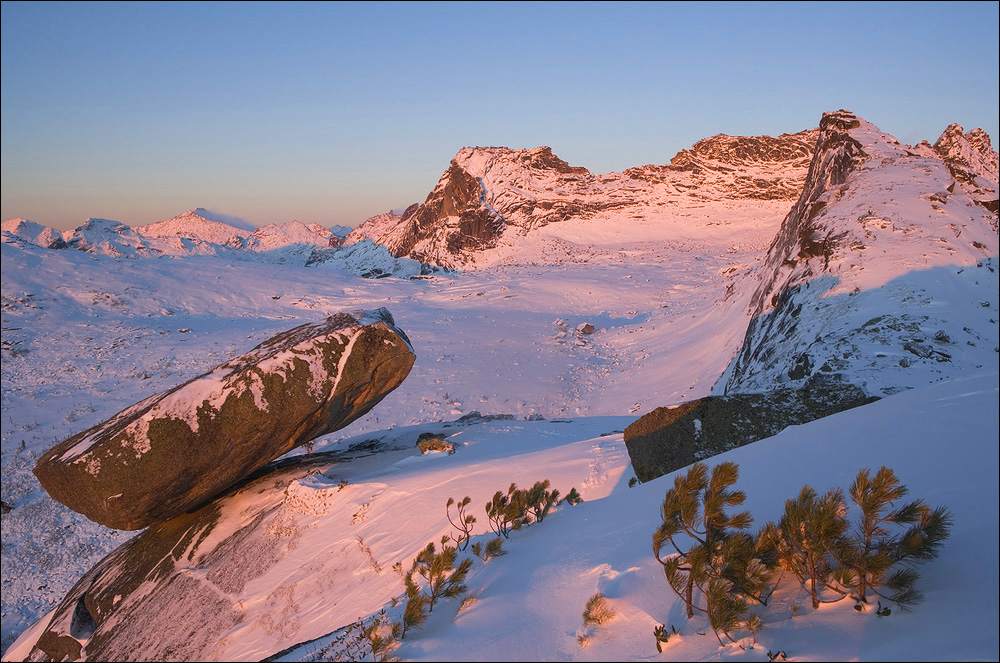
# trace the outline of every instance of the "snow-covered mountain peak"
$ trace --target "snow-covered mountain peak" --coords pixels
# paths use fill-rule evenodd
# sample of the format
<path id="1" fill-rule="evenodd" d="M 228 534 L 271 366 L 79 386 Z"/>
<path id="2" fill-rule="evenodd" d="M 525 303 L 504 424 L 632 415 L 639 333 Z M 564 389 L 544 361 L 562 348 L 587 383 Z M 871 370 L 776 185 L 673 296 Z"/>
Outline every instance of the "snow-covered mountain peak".
<path id="1" fill-rule="evenodd" d="M 16 218 L 3 221 L 0 231 L 28 242 L 47 248 L 65 248 L 63 233 L 50 227 L 44 226 L 26 219 Z"/>
<path id="2" fill-rule="evenodd" d="M 200 209 L 190 210 L 168 220 L 154 223 L 136 228 L 142 235 L 150 237 L 181 237 L 199 240 L 215 244 L 237 246 L 241 244 L 243 239 L 251 235 L 251 231 L 218 221 L 213 221 L 199 213 L 205 211 Z"/>
<path id="3" fill-rule="evenodd" d="M 995 346 L 995 328 L 984 320 L 956 330 L 949 326 L 954 319 L 969 318 L 965 303 L 949 293 L 950 283 L 971 266 L 984 273 L 968 279 L 976 282 L 995 277 L 985 274 L 984 262 L 1000 252 L 997 232 L 996 193 L 980 176 L 969 181 L 955 175 L 954 154 L 966 159 L 974 151 L 955 124 L 933 150 L 909 147 L 858 116 L 843 110 L 823 115 L 816 150 L 802 192 L 772 244 L 757 278 L 758 284 L 749 311 L 752 319 L 742 350 L 716 388 L 717 392 L 761 391 L 782 383 L 808 380 L 818 369 L 865 386 L 871 393 L 890 393 L 901 385 L 912 384 L 911 366 L 944 363 L 972 368 L 981 364 Z M 944 340 L 939 348 L 928 342 L 931 338 L 951 339 L 967 336 L 967 345 Z M 878 349 L 860 350 L 859 337 Z M 871 311 L 883 313 L 875 324 Z"/>

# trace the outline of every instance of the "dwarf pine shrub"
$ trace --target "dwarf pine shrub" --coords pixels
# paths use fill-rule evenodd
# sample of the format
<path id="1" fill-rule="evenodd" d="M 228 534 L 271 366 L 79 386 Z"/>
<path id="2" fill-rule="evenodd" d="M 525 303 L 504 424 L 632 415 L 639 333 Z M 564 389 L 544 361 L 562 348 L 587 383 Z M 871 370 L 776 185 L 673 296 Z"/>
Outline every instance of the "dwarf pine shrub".
<path id="1" fill-rule="evenodd" d="M 489 559 L 506 554 L 506 551 L 502 549 L 503 538 L 497 537 L 489 540 L 484 547 L 480 541 L 472 545 L 472 552 L 484 562 L 490 561 Z"/>
<path id="2" fill-rule="evenodd" d="M 784 513 L 778 523 L 768 523 L 753 536 L 748 531 L 753 519 L 748 511 L 730 514 L 726 509 L 742 505 L 746 495 L 732 488 L 738 477 L 738 466 L 724 462 L 711 470 L 698 462 L 684 475 L 677 475 L 661 506 L 662 523 L 653 534 L 653 553 L 663 566 L 667 582 L 685 605 L 688 617 L 704 613 L 721 644 L 720 632 L 735 642 L 729 631 L 738 627 L 748 630 L 755 638 L 764 621 L 747 610 L 749 600 L 765 606 L 772 591 L 773 572 L 779 568 L 793 574 L 811 598 L 813 608 L 850 597 L 857 601 L 856 609 L 862 610 L 872 597 L 889 600 L 904 608 L 921 601 L 914 566 L 936 558 L 953 525 L 952 516 L 945 507 L 930 508 L 923 500 L 902 501 L 909 492 L 890 468 L 882 467 L 873 475 L 869 469 L 861 469 L 847 493 L 837 487 L 821 495 L 807 484 L 794 499 L 786 500 Z M 852 527 L 847 500 L 853 503 L 858 516 Z M 888 616 L 892 610 L 878 601 L 878 616 Z M 792 604 L 793 618 L 799 611 L 799 604 Z"/>
<path id="3" fill-rule="evenodd" d="M 574 506 L 584 501 L 582 497 L 579 493 L 575 487 L 573 487 L 562 501 L 570 505 L 570 506 Z"/>
<path id="4" fill-rule="evenodd" d="M 451 540 L 455 542 L 458 549 L 462 551 L 467 550 L 476 519 L 473 515 L 465 513 L 465 508 L 471 503 L 471 498 L 467 496 L 461 501 L 456 503 L 455 498 L 449 498 L 446 505 L 446 514 L 450 524 L 457 530 L 457 534 L 451 535 Z M 456 504 L 457 512 L 457 518 L 453 520 L 451 514 L 451 506 Z"/>
<path id="5" fill-rule="evenodd" d="M 529 522 L 528 509 L 525 499 L 527 492 L 517 488 L 516 483 L 511 483 L 506 494 L 499 491 L 495 493 L 491 501 L 487 503 L 485 508 L 491 528 L 498 536 L 509 537 L 510 531 L 517 530 Z"/>
<path id="6" fill-rule="evenodd" d="M 837 568 L 836 557 L 844 555 L 845 534 L 848 528 L 844 493 L 840 488 L 832 489 L 821 497 L 808 485 L 802 488 L 797 498 L 786 500 L 784 513 L 776 528 L 770 524 L 765 527 L 766 534 L 774 543 L 782 568 L 793 573 L 810 596 L 814 610 L 823 602 L 831 602 L 820 598 L 823 588 L 832 590 L 836 596 L 835 600 L 840 600 L 848 594 L 832 579 Z"/>
<path id="7" fill-rule="evenodd" d="M 464 581 L 472 565 L 472 558 L 467 558 L 456 566 L 457 556 L 457 547 L 446 545 L 450 539 L 446 536 L 441 539 L 442 550 L 437 552 L 434 543 L 430 542 L 415 558 L 405 580 L 409 597 L 411 585 L 417 587 L 415 576 L 422 578 L 425 586 L 421 593 L 427 598 L 427 611 L 431 613 L 435 604 L 440 598 L 453 598 L 466 592 L 467 588 Z"/>
<path id="8" fill-rule="evenodd" d="M 873 477 L 869 469 L 860 470 L 849 491 L 850 499 L 860 512 L 853 529 L 849 524 L 845 494 L 839 488 L 830 490 L 821 499 L 810 486 L 804 486 L 797 499 L 786 501 L 785 512 L 773 533 L 782 567 L 793 572 L 812 598 L 813 607 L 851 597 L 857 601 L 859 611 L 873 595 L 892 601 L 905 608 L 919 602 L 922 596 L 915 586 L 918 576 L 913 566 L 936 558 L 952 524 L 951 514 L 943 507 L 932 509 L 920 500 L 897 504 L 909 492 L 891 469 L 883 466 Z M 820 594 L 824 591 L 833 598 L 823 599 Z"/>
<path id="9" fill-rule="evenodd" d="M 738 478 L 738 466 L 733 463 L 721 463 L 709 473 L 706 465 L 696 462 L 686 474 L 675 477 L 674 487 L 667 491 L 661 510 L 662 522 L 653 535 L 653 553 L 663 566 L 668 583 L 684 604 L 689 618 L 698 612 L 707 616 L 710 625 L 721 643 L 720 631 L 735 643 L 729 632 L 745 622 L 748 599 L 765 605 L 771 590 L 772 571 L 777 561 L 764 538 L 747 533 L 753 519 L 747 510 L 728 515 L 724 509 L 744 504 L 745 493 L 732 489 Z M 667 544 L 674 551 L 664 556 Z M 680 546 L 691 543 L 686 550 Z"/>
<path id="10" fill-rule="evenodd" d="M 546 478 L 545 480 L 536 482 L 532 487 L 525 492 L 524 501 L 528 511 L 532 514 L 535 522 L 541 522 L 548 514 L 552 507 L 558 503 L 560 494 L 558 490 L 548 490 L 550 486 L 550 481 Z"/>
<path id="11" fill-rule="evenodd" d="M 583 614 L 583 620 L 584 626 L 597 625 L 603 625 L 610 621 L 615 615 L 614 611 L 608 604 L 605 595 L 601 592 L 596 592 L 587 600 Z"/>
<path id="12" fill-rule="evenodd" d="M 895 505 L 909 492 L 890 468 L 882 466 L 873 477 L 868 469 L 860 470 L 850 489 L 850 496 L 861 512 L 853 531 L 847 539 L 837 579 L 850 590 L 858 601 L 867 604 L 869 593 L 888 599 L 905 608 L 921 601 L 922 595 L 914 586 L 919 577 L 912 566 L 937 558 L 953 523 L 950 512 L 942 506 L 931 510 L 921 499 Z"/>

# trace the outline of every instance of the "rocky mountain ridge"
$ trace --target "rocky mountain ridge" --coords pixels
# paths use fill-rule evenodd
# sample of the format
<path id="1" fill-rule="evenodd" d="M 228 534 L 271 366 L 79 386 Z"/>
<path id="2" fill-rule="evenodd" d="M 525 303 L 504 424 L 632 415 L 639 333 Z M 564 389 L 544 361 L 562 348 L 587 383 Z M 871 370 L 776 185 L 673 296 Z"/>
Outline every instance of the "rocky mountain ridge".
<path id="1" fill-rule="evenodd" d="M 957 125 L 950 125 L 934 146 L 908 147 L 855 114 L 843 110 L 824 114 L 816 150 L 801 195 L 785 219 L 754 279 L 756 289 L 750 303 L 751 322 L 742 349 L 717 385 L 716 393 L 766 390 L 782 384 L 800 384 L 818 374 L 834 377 L 849 366 L 869 376 L 868 390 L 889 394 L 906 384 L 899 374 L 915 362 L 961 362 L 966 348 L 989 340 L 967 328 L 966 339 L 952 341 L 942 329 L 952 316 L 947 309 L 957 301 L 942 285 L 955 279 L 976 281 L 997 278 L 988 274 L 960 277 L 969 266 L 993 273 L 998 252 L 997 217 L 997 154 L 982 130 L 973 131 L 971 142 Z M 890 288 L 899 306 L 874 317 L 863 299 Z M 862 350 L 858 338 L 868 339 L 875 347 Z M 993 311 L 997 304 L 985 299 L 983 309 Z"/>
<path id="2" fill-rule="evenodd" d="M 527 235 L 547 225 L 564 221 L 610 216 L 623 221 L 663 211 L 659 208 L 701 206 L 710 201 L 792 201 L 798 194 L 806 174 L 817 131 L 811 130 L 778 136 L 737 137 L 721 134 L 707 138 L 675 156 L 669 165 L 648 165 L 628 169 L 621 173 L 591 174 L 586 168 L 570 166 L 547 147 L 515 150 L 502 147 L 468 147 L 460 150 L 425 201 L 406 210 L 401 216 L 381 215 L 368 220 L 347 237 L 347 244 L 369 237 L 395 254 L 447 267 L 474 267 L 476 254 L 496 246 L 503 236 Z"/>

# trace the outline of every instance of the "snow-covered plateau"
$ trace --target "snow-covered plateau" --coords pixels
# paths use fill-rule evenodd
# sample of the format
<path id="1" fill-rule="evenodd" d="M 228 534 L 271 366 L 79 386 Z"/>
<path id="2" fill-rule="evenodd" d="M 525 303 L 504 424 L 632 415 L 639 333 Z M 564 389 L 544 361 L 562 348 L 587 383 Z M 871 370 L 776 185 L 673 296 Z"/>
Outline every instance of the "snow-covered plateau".
<path id="1" fill-rule="evenodd" d="M 597 176 L 559 160 L 549 149 L 464 148 L 423 203 L 373 218 L 349 234 L 294 222 L 252 230 L 201 210 L 137 229 L 99 218 L 65 234 L 19 218 L 2 222 L 2 660 L 43 656 L 33 648 L 57 605 L 92 568 L 139 533 L 106 529 L 49 498 L 31 471 L 46 450 L 137 403 L 205 373 L 283 331 L 342 312 L 388 308 L 417 358 L 406 380 L 366 415 L 289 456 L 316 456 L 312 471 L 278 476 L 273 489 L 247 490 L 219 499 L 222 528 L 191 549 L 204 557 L 167 556 L 167 575 L 184 581 L 169 610 L 135 614 L 129 623 L 98 625 L 132 633 L 126 660 L 346 660 L 350 624 L 384 613 L 399 620 L 406 601 L 402 573 L 427 544 L 454 533 L 445 503 L 469 496 L 473 544 L 493 539 L 484 506 L 496 492 L 546 479 L 564 495 L 576 487 L 584 502 L 558 505 L 544 520 L 510 533 L 503 556 L 472 560 L 465 600 L 440 600 L 423 627 L 409 631 L 393 654 L 404 660 L 752 660 L 849 660 L 996 660 L 1000 656 L 997 517 L 1000 386 L 1000 295 L 996 152 L 983 132 L 951 125 L 936 142 L 908 146 L 846 110 L 825 114 L 818 128 L 775 138 L 713 136 L 678 154 L 670 163 Z M 751 606 L 764 623 L 757 633 L 738 628 L 721 644 L 702 615 L 688 620 L 651 548 L 665 493 L 684 470 L 637 485 L 623 430 L 650 410 L 707 396 L 816 385 L 831 380 L 853 383 L 879 399 L 705 460 L 737 462 L 755 527 L 777 519 L 803 486 L 847 489 L 860 468 L 891 467 L 913 497 L 948 507 L 955 522 L 938 558 L 918 567 L 924 602 L 886 616 L 846 600 L 814 608 L 793 574 L 785 573 L 767 606 Z M 602 625 L 585 625 L 581 614 L 593 593 L 602 592 L 614 617 Z M 245 536 L 267 561 L 230 547 L 225 535 L 252 521 Z M 421 434 L 440 436 L 455 452 L 420 453 Z M 653 630 L 661 624 L 678 630 L 658 652 Z M 94 629 L 77 630 L 84 657 Z M 222 559 L 228 576 L 208 565 Z"/>

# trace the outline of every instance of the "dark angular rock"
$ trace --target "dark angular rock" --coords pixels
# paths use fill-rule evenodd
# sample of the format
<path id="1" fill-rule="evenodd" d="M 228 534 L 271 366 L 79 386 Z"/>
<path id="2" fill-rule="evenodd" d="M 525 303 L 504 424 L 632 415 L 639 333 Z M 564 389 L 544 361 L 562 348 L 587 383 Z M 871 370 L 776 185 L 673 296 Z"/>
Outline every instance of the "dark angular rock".
<path id="1" fill-rule="evenodd" d="M 200 506 L 273 459 L 320 436 L 344 427 L 368 411 L 405 379 L 415 359 L 408 340 L 385 309 L 362 315 L 338 314 L 322 322 L 303 325 L 283 333 L 203 375 L 123 410 L 112 418 L 57 445 L 41 457 L 33 472 L 55 500 L 108 527 L 133 530 L 170 519 Z"/>
<path id="2" fill-rule="evenodd" d="M 645 415 L 625 429 L 624 438 L 633 468 L 640 481 L 645 482 L 704 459 L 776 434 L 788 426 L 801 424 L 874 401 L 877 397 L 869 397 L 857 386 L 828 379 L 800 389 L 779 389 L 768 393 L 711 396 L 671 408 L 660 407 Z"/>

